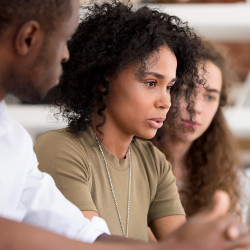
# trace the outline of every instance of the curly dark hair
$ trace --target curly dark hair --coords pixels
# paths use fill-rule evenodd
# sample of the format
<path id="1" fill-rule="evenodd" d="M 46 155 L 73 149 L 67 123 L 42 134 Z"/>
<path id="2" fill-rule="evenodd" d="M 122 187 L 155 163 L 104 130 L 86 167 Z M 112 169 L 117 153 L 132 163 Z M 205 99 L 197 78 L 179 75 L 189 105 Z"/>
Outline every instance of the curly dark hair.
<path id="1" fill-rule="evenodd" d="M 41 26 L 44 31 L 48 32 L 53 31 L 57 23 L 68 17 L 72 14 L 72 8 L 70 0 L 13 0 L 9 1 L 5 0 L 0 0 L 0 35 L 8 27 L 15 24 L 17 28 L 29 20 L 37 20 Z"/>
<path id="2" fill-rule="evenodd" d="M 105 123 L 105 116 L 103 112 L 106 107 L 104 97 L 110 92 L 110 87 L 109 80 L 127 66 L 131 64 L 140 66 L 141 71 L 145 68 L 147 58 L 154 52 L 157 52 L 161 46 L 167 45 L 175 55 L 178 63 L 177 72 L 178 84 L 176 84 L 172 92 L 173 99 L 178 93 L 179 86 L 185 82 L 189 82 L 189 91 L 193 88 L 193 78 L 198 76 L 196 65 L 201 47 L 201 41 L 187 24 L 182 22 L 179 18 L 144 7 L 134 10 L 132 5 L 124 4 L 120 2 L 114 1 L 111 3 L 104 3 L 100 5 L 95 4 L 84 8 L 85 15 L 82 20 L 77 31 L 69 43 L 69 49 L 71 56 L 70 60 L 64 65 L 64 73 L 58 88 L 58 95 L 55 102 L 60 106 L 60 110 L 63 115 L 68 121 L 70 132 L 77 134 L 85 130 L 88 125 L 91 125 L 91 115 L 98 106 L 98 114 L 103 118 L 103 122 L 97 126 L 97 128 Z M 188 90 L 187 96 L 191 95 Z"/>
<path id="3" fill-rule="evenodd" d="M 231 206 L 230 211 L 240 216 L 239 203 L 240 192 L 239 174 L 241 168 L 237 154 L 237 144 L 232 134 L 227 125 L 221 108 L 226 105 L 228 101 L 228 91 L 233 82 L 236 78 L 225 59 L 225 56 L 221 53 L 221 49 L 210 43 L 204 41 L 205 50 L 203 50 L 201 59 L 204 61 L 209 61 L 216 65 L 221 70 L 222 76 L 222 86 L 219 105 L 218 109 L 208 129 L 198 138 L 193 142 L 186 155 L 184 162 L 188 176 L 187 190 L 184 191 L 188 198 L 183 204 L 187 216 L 192 215 L 204 209 L 212 203 L 213 192 L 218 189 L 224 190 L 229 194 L 231 201 Z M 173 136 L 176 128 L 171 128 L 168 123 L 168 120 L 173 118 L 167 118 L 166 122 L 162 128 L 158 130 L 153 142 L 159 149 L 163 151 L 168 159 L 172 161 L 171 153 L 169 149 L 169 145 L 171 146 Z"/>

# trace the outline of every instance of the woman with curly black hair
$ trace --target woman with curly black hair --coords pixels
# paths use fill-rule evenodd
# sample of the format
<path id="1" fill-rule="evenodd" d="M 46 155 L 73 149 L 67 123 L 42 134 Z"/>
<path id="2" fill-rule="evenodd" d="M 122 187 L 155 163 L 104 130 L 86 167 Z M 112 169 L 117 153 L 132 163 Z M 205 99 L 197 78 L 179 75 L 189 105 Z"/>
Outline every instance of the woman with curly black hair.
<path id="1" fill-rule="evenodd" d="M 69 45 L 71 57 L 64 67 L 64 73 L 61 80 L 57 101 L 62 113 L 68 120 L 68 128 L 56 131 L 51 131 L 39 137 L 35 147 L 41 170 L 48 172 L 53 176 L 58 187 L 67 198 L 78 206 L 86 217 L 101 216 L 106 220 L 112 234 L 121 235 L 147 241 L 147 226 L 149 225 L 157 239 L 162 239 L 186 221 L 171 168 L 161 152 L 149 142 L 140 139 L 151 139 L 163 124 L 171 104 L 170 89 L 172 94 L 172 103 L 177 103 L 179 88 L 184 82 L 189 82 L 186 91 L 186 99 L 192 94 L 194 77 L 198 82 L 196 64 L 202 47 L 200 41 L 190 28 L 176 17 L 144 7 L 137 10 L 118 2 L 88 7 L 77 31 Z"/>
<path id="2" fill-rule="evenodd" d="M 224 117 L 222 108 L 227 104 L 228 95 L 228 91 L 235 78 L 232 72 L 228 66 L 222 53 L 213 44 L 204 41 L 205 50 L 201 56 L 201 60 L 205 61 L 205 74 L 206 82 L 203 86 L 199 85 L 195 91 L 194 102 L 194 110 L 195 114 L 191 120 L 186 110 L 187 104 L 185 100 L 180 101 L 180 114 L 175 120 L 176 126 L 172 127 L 168 125 L 168 119 L 174 120 L 172 116 L 168 117 L 163 127 L 158 130 L 153 142 L 166 156 L 172 164 L 175 175 L 177 179 L 177 183 L 181 199 L 187 216 L 190 216 L 203 210 L 212 203 L 212 195 L 216 189 L 221 189 L 225 191 L 229 194 L 231 201 L 231 207 L 230 212 L 240 216 L 240 181 L 239 179 L 241 170 L 237 155 L 237 145 L 227 125 Z"/>

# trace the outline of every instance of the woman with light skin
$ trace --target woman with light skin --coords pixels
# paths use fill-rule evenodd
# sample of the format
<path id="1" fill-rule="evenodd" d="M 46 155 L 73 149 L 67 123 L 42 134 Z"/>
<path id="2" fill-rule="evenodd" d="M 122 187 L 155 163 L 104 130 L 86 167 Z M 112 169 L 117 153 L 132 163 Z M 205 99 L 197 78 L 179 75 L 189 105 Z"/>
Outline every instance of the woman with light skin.
<path id="1" fill-rule="evenodd" d="M 100 216 L 106 220 L 112 234 L 148 241 L 147 229 L 149 225 L 157 239 L 163 239 L 185 222 L 185 214 L 181 204 L 171 167 L 163 154 L 149 142 L 141 139 L 151 139 L 163 124 L 171 104 L 170 91 L 173 93 L 172 98 L 177 100 L 180 87 L 187 78 L 190 83 L 187 87 L 185 97 L 189 97 L 194 87 L 193 80 L 198 74 L 196 64 L 202 47 L 200 41 L 192 31 L 176 17 L 144 7 L 134 11 L 130 6 L 115 2 L 111 4 L 95 5 L 90 8 L 69 45 L 71 58 L 65 66 L 57 100 L 63 114 L 68 120 L 68 129 L 51 131 L 39 137 L 35 147 L 39 162 L 39 168 L 51 174 L 55 180 L 57 186 L 67 198 L 78 206 L 86 217 Z"/>
<path id="2" fill-rule="evenodd" d="M 167 120 L 164 126 L 158 131 L 156 136 L 153 140 L 155 145 L 162 151 L 163 151 L 172 164 L 174 173 L 177 179 L 177 183 L 182 203 L 188 217 L 202 210 L 212 202 L 212 194 L 218 187 L 228 192 L 232 201 L 230 211 L 236 214 L 240 215 L 239 208 L 239 173 L 240 169 L 237 157 L 237 146 L 223 116 L 222 108 L 227 102 L 228 89 L 233 81 L 232 74 L 227 65 L 224 58 L 211 44 L 204 42 L 205 48 L 199 68 L 200 75 L 203 75 L 206 81 L 203 86 L 198 84 L 192 101 L 194 109 L 192 119 L 187 111 L 188 104 L 184 97 L 180 100 L 179 104 L 180 113 L 173 122 L 174 126 L 170 126 Z"/>

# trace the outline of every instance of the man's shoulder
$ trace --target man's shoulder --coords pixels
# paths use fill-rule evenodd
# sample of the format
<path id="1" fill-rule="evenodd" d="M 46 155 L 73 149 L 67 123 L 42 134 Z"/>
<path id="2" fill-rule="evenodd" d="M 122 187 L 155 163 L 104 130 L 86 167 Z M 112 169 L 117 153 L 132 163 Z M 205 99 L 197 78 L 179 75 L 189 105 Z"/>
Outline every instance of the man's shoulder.
<path id="1" fill-rule="evenodd" d="M 31 137 L 24 127 L 19 123 L 10 117 L 8 116 L 6 116 L 2 124 L 1 130 L 0 134 L 1 142 L 3 142 L 7 145 L 6 146 L 9 144 L 17 145 L 20 147 L 30 144 L 31 148 L 33 143 Z"/>
<path id="2" fill-rule="evenodd" d="M 0 149 L 1 153 L 0 156 L 1 166 L 7 174 L 6 170 L 14 176 L 14 172 L 16 176 L 20 175 L 24 175 L 26 171 L 30 166 L 38 164 L 33 151 L 33 142 L 28 132 L 24 129 L 22 125 L 17 122 L 10 117 L 7 117 L 4 122 L 4 129 L 0 135 Z"/>

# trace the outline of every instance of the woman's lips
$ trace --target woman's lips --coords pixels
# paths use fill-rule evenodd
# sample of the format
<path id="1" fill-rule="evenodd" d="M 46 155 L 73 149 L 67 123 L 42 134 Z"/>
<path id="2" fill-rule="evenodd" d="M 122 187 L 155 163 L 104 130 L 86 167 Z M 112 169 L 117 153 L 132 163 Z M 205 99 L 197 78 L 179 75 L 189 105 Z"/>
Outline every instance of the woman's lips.
<path id="1" fill-rule="evenodd" d="M 191 130 L 195 130 L 200 124 L 196 122 L 188 120 L 182 120 L 182 123 L 185 128 Z"/>
<path id="2" fill-rule="evenodd" d="M 158 129 L 162 127 L 163 125 L 163 123 L 165 119 L 161 118 L 152 118 L 154 119 L 149 119 L 148 122 L 151 127 L 155 129 Z"/>

